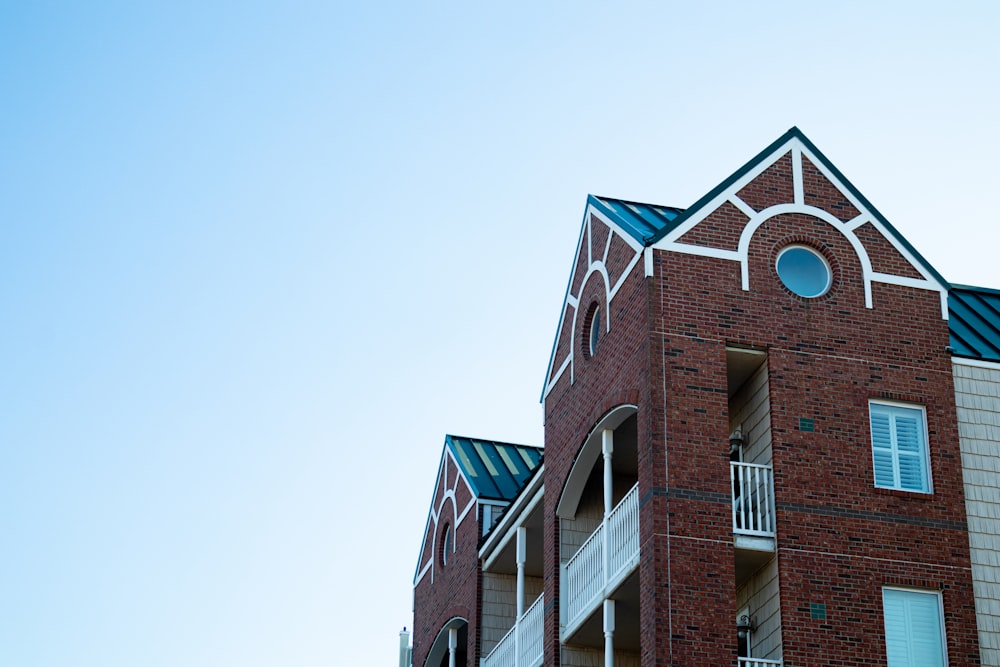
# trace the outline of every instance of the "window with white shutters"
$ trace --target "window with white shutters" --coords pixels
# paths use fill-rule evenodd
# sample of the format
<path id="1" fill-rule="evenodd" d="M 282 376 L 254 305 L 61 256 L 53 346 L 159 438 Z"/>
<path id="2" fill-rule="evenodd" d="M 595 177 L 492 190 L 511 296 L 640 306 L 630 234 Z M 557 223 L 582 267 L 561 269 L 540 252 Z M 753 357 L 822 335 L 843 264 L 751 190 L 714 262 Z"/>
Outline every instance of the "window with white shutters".
<path id="1" fill-rule="evenodd" d="M 883 588 L 883 604 L 888 667 L 945 667 L 947 661 L 942 620 L 941 595 L 936 592 Z"/>
<path id="2" fill-rule="evenodd" d="M 879 487 L 920 492 L 931 492 L 929 470 L 925 414 L 923 408 L 876 402 L 870 402 L 870 415 L 875 486 Z"/>

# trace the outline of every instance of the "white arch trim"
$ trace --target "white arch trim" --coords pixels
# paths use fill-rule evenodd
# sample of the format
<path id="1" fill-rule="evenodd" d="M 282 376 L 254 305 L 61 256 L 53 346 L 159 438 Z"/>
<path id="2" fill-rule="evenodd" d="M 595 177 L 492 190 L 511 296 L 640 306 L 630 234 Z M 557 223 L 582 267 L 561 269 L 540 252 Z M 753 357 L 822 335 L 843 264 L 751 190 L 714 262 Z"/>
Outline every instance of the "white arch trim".
<path id="1" fill-rule="evenodd" d="M 936 291 L 940 296 L 942 319 L 948 320 L 947 286 L 940 283 L 913 255 L 839 180 L 798 138 L 794 137 L 774 151 L 770 158 L 763 161 L 706 204 L 690 218 L 652 246 L 657 249 L 740 262 L 742 289 L 749 291 L 748 247 L 754 232 L 765 222 L 775 216 L 787 213 L 800 213 L 823 220 L 842 233 L 851 244 L 862 265 L 866 308 L 872 308 L 872 283 L 883 283 Z M 727 201 L 749 218 L 741 233 L 738 250 L 732 251 L 679 242 L 682 237 Z M 790 151 L 792 159 L 793 185 L 793 202 L 775 205 L 758 212 L 743 201 L 737 193 Z M 805 204 L 802 165 L 803 154 L 861 214 L 845 223 L 822 209 Z M 874 271 L 868 254 L 855 231 L 866 223 L 871 223 L 923 278 L 919 279 L 888 274 Z M 647 274 L 652 275 L 653 266 L 651 260 L 647 264 Z"/>
<path id="2" fill-rule="evenodd" d="M 571 342 L 567 355 L 558 366 L 558 371 L 551 373 L 557 362 L 558 345 L 566 322 L 566 310 L 571 307 L 574 313 L 570 319 L 572 331 L 576 332 L 577 320 L 579 312 L 581 291 L 593 273 L 600 273 L 604 280 L 605 288 L 605 300 L 609 310 L 611 303 L 635 267 L 644 256 L 645 245 L 634 238 L 592 204 L 588 204 L 586 209 L 565 299 L 548 369 L 549 378 L 543 391 L 543 400 L 568 368 L 570 373 L 570 383 L 574 382 L 576 346 Z M 610 277 L 607 270 L 607 262 L 613 239 L 616 235 L 628 244 L 635 253 L 614 285 L 611 285 Z M 593 222 L 595 218 L 607 227 L 609 232 L 603 248 L 593 248 Z M 571 292 L 577 274 L 576 261 L 586 249 L 587 263 L 586 272 L 577 292 Z M 648 255 L 644 268 L 647 275 L 652 275 L 652 255 Z M 611 317 L 605 316 L 604 323 L 606 332 L 610 331 Z M 584 238 L 588 246 L 584 250 Z"/>
<path id="3" fill-rule="evenodd" d="M 637 413 L 637 406 L 632 404 L 624 404 L 613 408 L 602 416 L 589 432 L 577 455 L 563 488 L 556 510 L 557 516 L 563 519 L 574 519 L 586 483 L 594 466 L 602 451 L 602 430 L 618 428 L 627 418 Z"/>
<path id="4" fill-rule="evenodd" d="M 445 509 L 445 505 L 450 502 L 453 530 L 456 530 L 465 518 L 476 505 L 477 498 L 452 453 L 446 446 L 439 469 L 437 486 L 434 491 L 435 499 L 442 485 L 447 485 L 450 468 L 454 468 L 457 472 L 454 484 L 444 489 L 441 499 L 436 506 L 432 503 L 425 526 L 424 540 L 421 545 L 421 552 L 417 559 L 424 556 L 423 547 L 429 533 L 431 536 L 431 548 L 426 562 L 422 563 L 418 562 L 418 568 L 414 580 L 414 587 L 429 573 L 433 584 L 439 536 L 439 528 Z M 459 511 L 456 492 L 459 483 L 464 484 L 470 495 L 470 502 Z M 457 540 L 452 540 L 452 554 L 457 550 Z"/>
<path id="5" fill-rule="evenodd" d="M 425 667 L 435 667 L 440 664 L 448 650 L 448 631 L 453 628 L 460 629 L 464 626 L 468 626 L 467 619 L 460 617 L 453 617 L 442 626 L 438 633 L 424 662 Z"/>

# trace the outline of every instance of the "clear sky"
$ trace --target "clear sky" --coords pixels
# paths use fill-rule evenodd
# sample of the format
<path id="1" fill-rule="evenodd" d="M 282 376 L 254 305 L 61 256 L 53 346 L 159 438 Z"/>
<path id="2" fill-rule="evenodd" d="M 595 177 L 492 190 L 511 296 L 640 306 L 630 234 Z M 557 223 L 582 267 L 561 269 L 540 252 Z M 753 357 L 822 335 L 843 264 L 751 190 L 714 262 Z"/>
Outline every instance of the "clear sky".
<path id="1" fill-rule="evenodd" d="M 0 12 L 0 666 L 155 667 L 396 665 L 397 631 L 411 624 L 412 579 L 444 436 L 446 432 L 541 445 L 540 393 L 587 193 L 686 207 L 793 125 L 797 125 L 948 281 L 1000 288 L 996 155 L 1000 149 L 1000 4 L 993 2 L 761 2 L 553 3 L 95 2 L 6 2 Z"/>

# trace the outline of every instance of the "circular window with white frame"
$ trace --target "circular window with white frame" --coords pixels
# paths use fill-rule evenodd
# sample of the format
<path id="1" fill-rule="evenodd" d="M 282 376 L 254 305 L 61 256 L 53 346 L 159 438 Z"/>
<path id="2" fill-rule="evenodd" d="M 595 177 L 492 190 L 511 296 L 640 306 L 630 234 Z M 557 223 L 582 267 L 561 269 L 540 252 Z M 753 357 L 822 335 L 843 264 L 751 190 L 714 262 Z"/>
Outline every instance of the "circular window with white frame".
<path id="1" fill-rule="evenodd" d="M 818 251 L 808 246 L 796 244 L 783 248 L 778 254 L 776 261 L 776 271 L 783 284 L 793 293 L 804 298 L 815 298 L 823 295 L 828 292 L 832 284 L 832 271 L 828 262 Z"/>
<path id="2" fill-rule="evenodd" d="M 441 548 L 440 561 L 442 566 L 446 566 L 448 563 L 449 555 L 452 549 L 452 530 L 450 524 L 446 524 L 444 528 Z"/>
<path id="3" fill-rule="evenodd" d="M 584 321 L 584 325 L 582 333 L 582 345 L 585 358 L 592 358 L 596 353 L 601 335 L 601 322 L 602 318 L 600 305 L 596 301 L 588 308 Z"/>

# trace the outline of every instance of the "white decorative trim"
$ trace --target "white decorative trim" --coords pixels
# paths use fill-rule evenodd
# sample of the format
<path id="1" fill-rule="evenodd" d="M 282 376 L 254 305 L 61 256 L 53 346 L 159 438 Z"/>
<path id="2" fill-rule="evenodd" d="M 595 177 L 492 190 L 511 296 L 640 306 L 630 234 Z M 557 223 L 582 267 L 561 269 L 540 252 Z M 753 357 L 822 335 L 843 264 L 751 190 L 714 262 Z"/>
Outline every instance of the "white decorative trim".
<path id="1" fill-rule="evenodd" d="M 871 221 L 871 217 L 867 212 L 863 212 L 854 218 L 844 223 L 844 228 L 852 232 L 856 229 Z"/>
<path id="2" fill-rule="evenodd" d="M 464 509 L 461 514 L 457 516 L 455 523 L 455 527 L 459 526 L 472 509 L 476 506 L 476 501 L 474 495 L 468 504 Z"/>
<path id="3" fill-rule="evenodd" d="M 643 249 L 644 269 L 644 277 L 650 277 L 654 275 L 653 251 L 651 247 L 647 247 Z"/>
<path id="4" fill-rule="evenodd" d="M 749 218 L 752 218 L 758 213 L 751 207 L 741 198 L 737 194 L 733 193 L 734 194 L 727 200 Z"/>
<path id="5" fill-rule="evenodd" d="M 865 308 L 873 308 L 872 283 L 885 283 L 936 291 L 941 295 L 942 318 L 948 320 L 947 299 L 947 286 L 941 284 L 913 255 L 840 181 L 797 137 L 792 137 L 769 157 L 737 180 L 688 219 L 651 247 L 661 250 L 684 253 L 739 262 L 741 267 L 741 286 L 744 291 L 750 290 L 749 263 L 749 245 L 753 235 L 764 222 L 775 216 L 787 213 L 799 213 L 823 220 L 839 231 L 852 246 L 862 266 Z M 750 218 L 741 233 L 738 250 L 732 251 L 678 242 L 680 238 L 728 201 Z M 790 151 L 792 160 L 794 202 L 778 204 L 757 212 L 744 202 L 737 193 Z M 803 155 L 859 211 L 859 215 L 845 222 L 822 209 L 804 203 Z M 917 279 L 883 273 L 874 271 L 868 252 L 854 231 L 868 222 L 875 228 L 924 279 Z"/>
<path id="6" fill-rule="evenodd" d="M 738 251 L 733 251 L 703 246 L 699 246 L 683 243 L 671 243 L 666 249 L 674 252 L 729 260 L 734 261 L 742 261 Z"/>
<path id="7" fill-rule="evenodd" d="M 469 512 L 477 503 L 477 496 L 450 448 L 446 444 L 443 451 L 423 537 L 420 554 L 418 556 L 418 568 L 414 581 L 414 586 L 418 585 L 425 575 L 429 572 L 433 584 L 435 569 L 435 557 L 437 550 L 440 525 L 444 515 L 444 506 L 449 501 L 451 505 L 451 517 L 454 531 L 460 525 Z M 470 501 L 459 514 L 457 503 L 457 490 L 460 482 L 464 485 L 470 496 Z M 419 560 L 424 554 L 423 548 L 429 535 L 431 536 L 431 548 L 428 561 L 423 566 Z M 452 466 L 456 470 L 455 482 L 449 485 L 448 481 Z M 453 540 L 452 549 L 453 554 L 457 549 L 457 540 Z M 434 504 L 440 492 L 440 501 Z"/>
<path id="8" fill-rule="evenodd" d="M 926 280 L 919 279 L 882 273 L 873 271 L 871 275 L 871 280 L 875 282 L 905 286 L 920 289 L 937 290 L 934 286 Z"/>
<path id="9" fill-rule="evenodd" d="M 706 218 L 725 202 L 729 200 L 786 154 L 795 143 L 801 145 L 797 138 L 792 138 L 780 147 L 776 149 L 770 157 L 762 161 L 732 184 L 724 191 L 705 204 L 694 214 L 656 243 L 652 246 L 662 250 L 669 244 L 677 240 Z"/>
<path id="10" fill-rule="evenodd" d="M 794 142 L 791 153 L 792 159 L 793 189 L 793 202 L 800 205 L 804 204 L 804 187 L 802 165 L 802 147 L 799 142 Z"/>
<path id="11" fill-rule="evenodd" d="M 571 384 L 575 382 L 575 367 L 576 347 L 571 334 L 569 348 L 565 358 L 553 374 L 553 370 L 558 360 L 559 344 L 567 318 L 567 308 L 574 309 L 570 321 L 574 335 L 577 330 L 577 320 L 580 313 L 580 298 L 582 290 L 593 273 L 598 273 L 604 278 L 606 307 L 610 310 L 611 303 L 641 259 L 645 259 L 644 272 L 648 276 L 653 274 L 653 257 L 644 244 L 634 238 L 590 202 L 586 210 L 563 307 L 562 314 L 548 368 L 548 377 L 542 396 L 543 401 L 568 368 Z M 614 236 L 620 237 L 635 253 L 612 287 L 606 265 Z M 595 257 L 593 245 L 593 223 L 595 219 L 608 227 L 608 235 L 600 258 Z M 588 263 L 577 293 L 572 292 L 576 279 L 579 258 L 585 250 Z M 605 331 L 610 331 L 611 318 L 609 313 L 604 319 Z M 583 248 L 584 238 L 587 238 L 587 248 Z"/>
<path id="12" fill-rule="evenodd" d="M 574 519 L 581 496 L 594 465 L 601 454 L 603 439 L 602 431 L 606 429 L 616 429 L 631 416 L 637 413 L 638 406 L 631 404 L 620 404 L 604 414 L 591 429 L 577 453 L 557 503 L 556 516 L 563 519 Z"/>
<path id="13" fill-rule="evenodd" d="M 524 524 L 524 522 L 541 503 L 544 497 L 544 486 L 543 482 L 544 468 L 542 467 L 534 475 L 528 487 L 522 490 L 513 506 L 509 507 L 479 551 L 479 557 L 483 562 L 483 571 L 489 571 L 506 546 L 516 534 L 516 529 Z"/>

